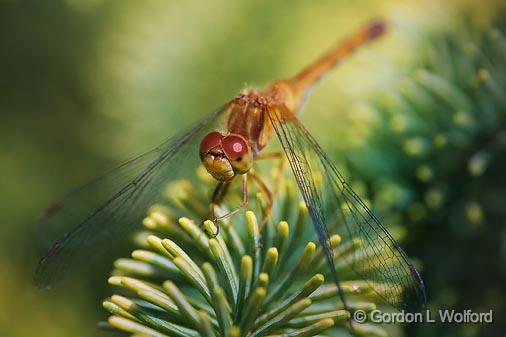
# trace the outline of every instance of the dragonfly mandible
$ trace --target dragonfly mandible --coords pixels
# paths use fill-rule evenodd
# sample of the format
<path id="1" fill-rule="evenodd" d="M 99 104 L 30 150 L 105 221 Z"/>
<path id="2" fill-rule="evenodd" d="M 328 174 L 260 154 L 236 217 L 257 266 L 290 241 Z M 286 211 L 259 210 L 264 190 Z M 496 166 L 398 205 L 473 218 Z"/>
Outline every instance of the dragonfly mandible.
<path id="1" fill-rule="evenodd" d="M 349 240 L 359 238 L 362 243 L 362 254 L 374 256 L 376 262 L 351 263 L 354 270 L 388 303 L 400 310 L 418 311 L 425 303 L 425 289 L 422 279 L 404 252 L 381 223 L 353 190 L 314 138 L 298 119 L 302 105 L 313 87 L 326 73 L 358 47 L 382 35 L 385 30 L 385 22 L 374 21 L 336 45 L 318 59 L 292 78 L 276 81 L 262 90 L 250 89 L 245 90 L 216 110 L 204 117 L 189 130 L 163 143 L 154 149 L 130 160 L 88 184 L 70 193 L 49 207 L 39 222 L 47 232 L 66 232 L 53 243 L 41 259 L 35 274 L 35 282 L 42 287 L 50 287 L 66 276 L 75 272 L 79 266 L 89 264 L 105 249 L 135 230 L 149 206 L 159 198 L 160 188 L 169 182 L 188 174 L 188 170 L 181 169 L 181 162 L 189 161 L 197 165 L 203 164 L 206 169 L 218 182 L 211 201 L 211 217 L 218 221 L 235 213 L 247 204 L 246 178 L 250 175 L 269 196 L 270 190 L 252 168 L 257 159 L 273 158 L 272 154 L 261 152 L 276 135 L 280 143 L 306 205 L 320 243 L 323 248 L 330 271 L 344 306 L 346 302 L 339 282 L 329 241 L 328 221 L 337 218 L 343 224 L 342 237 Z M 243 203 L 237 208 L 216 218 L 214 208 L 219 203 L 226 186 L 237 177 L 243 178 Z M 316 181 L 315 172 L 320 175 L 322 181 Z"/>

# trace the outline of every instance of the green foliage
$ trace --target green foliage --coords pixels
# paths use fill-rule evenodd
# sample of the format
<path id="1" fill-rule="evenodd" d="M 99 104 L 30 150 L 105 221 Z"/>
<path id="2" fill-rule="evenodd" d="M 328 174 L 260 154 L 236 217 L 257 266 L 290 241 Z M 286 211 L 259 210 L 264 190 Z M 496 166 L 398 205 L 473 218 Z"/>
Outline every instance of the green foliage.
<path id="1" fill-rule="evenodd" d="M 271 336 L 275 335 L 294 336 L 313 336 L 323 332 L 343 333 L 348 328 L 355 335 L 385 336 L 387 332 L 372 323 L 349 325 L 350 312 L 344 309 L 337 292 L 337 288 L 328 275 L 323 250 L 307 239 L 313 231 L 306 209 L 290 184 L 277 195 L 275 213 L 262 229 L 256 217 L 261 216 L 264 201 L 261 194 L 257 194 L 256 216 L 254 211 L 240 212 L 221 224 L 219 231 L 213 222 L 205 221 L 202 226 L 186 217 L 178 217 L 179 212 L 192 215 L 206 205 L 206 195 L 184 181 L 168 189 L 168 197 L 179 206 L 175 208 L 159 205 L 153 206 L 143 223 L 150 233 L 141 234 L 137 240 L 139 249 L 133 251 L 130 258 L 117 259 L 115 269 L 108 282 L 115 286 L 117 293 L 104 301 L 104 307 L 112 314 L 106 325 L 135 335 L 158 336 Z M 350 311 L 360 309 L 369 312 L 375 309 L 379 298 L 364 281 L 353 279 L 351 269 L 340 263 L 340 275 L 348 275 L 342 283 Z M 330 240 L 337 263 L 346 259 L 361 246 L 353 243 L 342 243 L 339 235 L 333 235 Z"/>

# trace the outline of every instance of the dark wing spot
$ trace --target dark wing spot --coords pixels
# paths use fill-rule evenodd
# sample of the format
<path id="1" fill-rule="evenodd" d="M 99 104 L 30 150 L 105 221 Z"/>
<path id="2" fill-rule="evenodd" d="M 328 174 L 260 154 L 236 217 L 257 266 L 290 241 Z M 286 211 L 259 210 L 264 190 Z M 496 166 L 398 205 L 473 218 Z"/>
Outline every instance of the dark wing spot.
<path id="1" fill-rule="evenodd" d="M 42 216 L 43 219 L 47 219 L 49 217 L 53 214 L 57 212 L 62 208 L 63 204 L 61 199 L 60 199 L 51 204 L 44 212 Z"/>

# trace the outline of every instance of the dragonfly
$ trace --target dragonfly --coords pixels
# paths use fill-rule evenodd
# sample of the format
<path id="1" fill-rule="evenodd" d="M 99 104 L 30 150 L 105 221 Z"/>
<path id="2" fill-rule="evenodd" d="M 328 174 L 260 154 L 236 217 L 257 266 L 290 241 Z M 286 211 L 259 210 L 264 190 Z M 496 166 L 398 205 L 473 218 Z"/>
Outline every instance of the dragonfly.
<path id="1" fill-rule="evenodd" d="M 388 303 L 399 310 L 418 311 L 426 304 L 425 288 L 421 277 L 405 253 L 380 221 L 354 191 L 316 140 L 298 119 L 302 106 L 316 83 L 329 71 L 359 47 L 383 35 L 386 29 L 385 21 L 375 20 L 336 44 L 319 58 L 293 77 L 275 82 L 263 89 L 246 89 L 218 108 L 205 116 L 188 130 L 147 152 L 128 161 L 97 179 L 71 192 L 49 207 L 40 220 L 40 225 L 49 236 L 64 232 L 48 249 L 39 262 L 34 278 L 39 287 L 48 288 L 102 256 L 104 251 L 118 243 L 137 228 L 149 206 L 161 198 L 160 189 L 176 179 L 187 176 L 189 171 L 183 163 L 191 162 L 196 167 L 203 165 L 216 181 L 217 186 L 210 201 L 212 218 L 217 222 L 245 207 L 247 203 L 247 177 L 251 176 L 266 192 L 270 190 L 252 167 L 259 160 L 272 158 L 280 154 L 288 162 L 309 214 L 341 301 L 346 304 L 329 239 L 335 228 L 327 225 L 336 218 L 342 226 L 339 233 L 344 241 L 359 239 L 362 245 L 360 250 L 349 263 L 358 276 L 367 282 L 372 289 Z M 219 203 L 229 184 L 235 179 L 243 179 L 243 203 L 235 209 L 215 218 L 215 206 Z M 276 137 L 281 145 L 280 153 L 265 153 L 261 151 Z"/>

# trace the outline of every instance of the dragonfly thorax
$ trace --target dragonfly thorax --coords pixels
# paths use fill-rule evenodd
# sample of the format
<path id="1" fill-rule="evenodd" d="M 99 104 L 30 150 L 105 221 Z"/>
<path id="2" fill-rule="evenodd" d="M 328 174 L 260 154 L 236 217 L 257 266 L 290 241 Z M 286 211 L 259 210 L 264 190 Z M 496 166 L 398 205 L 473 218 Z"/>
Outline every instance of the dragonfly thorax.
<path id="1" fill-rule="evenodd" d="M 213 177 L 219 181 L 229 181 L 239 174 L 244 174 L 248 172 L 252 166 L 253 158 L 251 147 L 245 138 L 238 134 L 232 134 L 225 135 L 214 130 L 205 136 L 201 143 L 199 152 L 201 161 L 206 169 Z"/>

